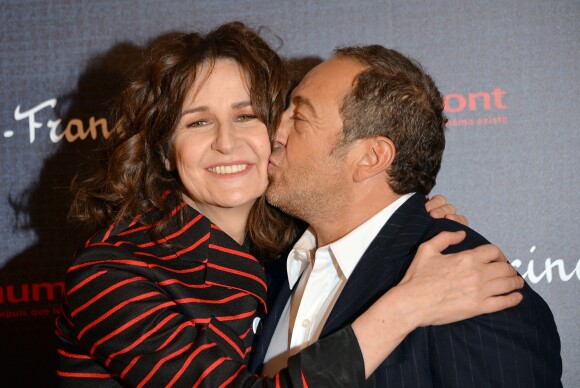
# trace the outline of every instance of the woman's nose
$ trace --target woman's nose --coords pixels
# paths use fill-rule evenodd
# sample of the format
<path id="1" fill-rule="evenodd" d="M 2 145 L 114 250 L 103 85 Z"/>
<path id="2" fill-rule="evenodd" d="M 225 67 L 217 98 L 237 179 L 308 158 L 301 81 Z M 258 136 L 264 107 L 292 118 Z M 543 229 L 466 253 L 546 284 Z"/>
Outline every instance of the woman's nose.
<path id="1" fill-rule="evenodd" d="M 225 123 L 220 123 L 217 127 L 215 131 L 215 137 L 212 146 L 214 150 L 226 153 L 232 150 L 235 146 L 237 138 L 235 130 L 231 124 Z"/>

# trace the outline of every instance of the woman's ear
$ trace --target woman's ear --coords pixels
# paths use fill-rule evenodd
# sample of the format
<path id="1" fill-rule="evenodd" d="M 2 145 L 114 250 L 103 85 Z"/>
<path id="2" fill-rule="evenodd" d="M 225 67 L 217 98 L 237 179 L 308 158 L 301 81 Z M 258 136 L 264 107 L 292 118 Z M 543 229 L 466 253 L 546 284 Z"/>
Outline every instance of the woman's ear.
<path id="1" fill-rule="evenodd" d="M 160 147 L 159 153 L 162 161 L 166 170 L 169 171 L 173 171 L 175 168 L 175 164 L 173 161 L 174 159 L 171 154 L 170 146 L 166 146 L 168 147 Z"/>
<path id="2" fill-rule="evenodd" d="M 388 137 L 381 136 L 361 140 L 357 162 L 355 167 L 354 176 L 354 181 L 362 181 L 380 174 L 386 174 L 395 157 L 396 150 L 394 144 Z"/>

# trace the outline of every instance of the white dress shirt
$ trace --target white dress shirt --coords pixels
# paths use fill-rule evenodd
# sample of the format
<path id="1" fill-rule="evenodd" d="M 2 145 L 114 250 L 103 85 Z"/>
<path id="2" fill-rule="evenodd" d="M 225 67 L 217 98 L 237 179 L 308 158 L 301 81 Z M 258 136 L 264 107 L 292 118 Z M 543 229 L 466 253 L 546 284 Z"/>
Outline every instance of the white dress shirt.
<path id="1" fill-rule="evenodd" d="M 288 257 L 287 264 L 288 279 L 290 290 L 298 283 L 284 309 L 274 333 L 265 357 L 263 374 L 271 376 L 287 366 L 287 359 L 317 340 L 328 317 L 349 277 L 370 244 L 384 225 L 392 215 L 414 192 L 402 196 L 340 239 L 328 245 L 318 248 L 313 230 L 309 227 L 294 246 Z"/>

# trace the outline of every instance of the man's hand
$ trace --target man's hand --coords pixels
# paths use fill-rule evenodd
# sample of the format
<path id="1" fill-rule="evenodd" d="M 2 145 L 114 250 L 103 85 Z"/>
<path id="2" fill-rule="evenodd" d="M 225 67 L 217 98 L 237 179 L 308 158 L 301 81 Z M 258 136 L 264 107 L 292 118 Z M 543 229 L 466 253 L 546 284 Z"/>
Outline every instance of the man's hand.
<path id="1" fill-rule="evenodd" d="M 516 272 L 499 248 L 493 245 L 484 245 L 473 249 L 446 255 L 440 253 L 450 245 L 460 243 L 465 237 L 465 232 L 442 232 L 420 246 L 410 267 L 397 288 L 399 296 L 407 301 L 408 309 L 402 312 L 417 326 L 436 325 L 454 322 L 486 313 L 491 313 L 517 305 L 522 300 L 522 294 L 513 291 L 523 287 L 524 281 Z"/>
<path id="2" fill-rule="evenodd" d="M 468 220 L 465 216 L 456 214 L 456 209 L 454 205 L 448 204 L 446 198 L 441 195 L 437 195 L 429 199 L 427 196 L 427 201 L 425 205 L 428 213 L 434 218 L 446 218 L 455 221 L 464 225 L 468 225 Z"/>
<path id="3" fill-rule="evenodd" d="M 499 248 L 492 245 L 485 245 L 473 249 L 447 255 L 440 253 L 451 245 L 461 242 L 465 237 L 465 231 L 443 232 L 420 245 L 413 261 L 401 282 L 382 296 L 363 314 L 353 322 L 352 327 L 359 343 L 365 366 L 365 374 L 367 378 L 401 342 L 411 332 L 421 326 L 445 324 L 462 320 L 486 313 L 496 312 L 516 305 L 522 300 L 522 294 L 513 291 L 522 288 L 524 283 Z"/>

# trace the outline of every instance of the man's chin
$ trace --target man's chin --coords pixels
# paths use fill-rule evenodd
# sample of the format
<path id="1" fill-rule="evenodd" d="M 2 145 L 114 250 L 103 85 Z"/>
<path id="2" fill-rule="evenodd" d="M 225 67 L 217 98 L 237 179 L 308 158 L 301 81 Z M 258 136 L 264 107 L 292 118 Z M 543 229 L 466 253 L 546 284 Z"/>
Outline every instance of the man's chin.
<path id="1" fill-rule="evenodd" d="M 271 205 L 281 210 L 286 207 L 286 195 L 285 197 L 286 190 L 282 187 L 274 182 L 271 181 L 270 184 L 266 190 L 265 195 L 267 202 Z"/>
<path id="2" fill-rule="evenodd" d="M 270 183 L 265 193 L 266 201 L 271 205 L 275 207 L 279 207 L 276 204 L 276 198 L 275 191 L 276 190 L 272 189 L 272 183 Z"/>

